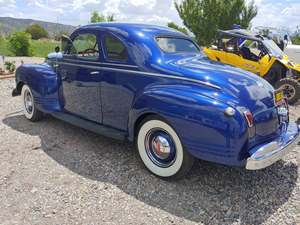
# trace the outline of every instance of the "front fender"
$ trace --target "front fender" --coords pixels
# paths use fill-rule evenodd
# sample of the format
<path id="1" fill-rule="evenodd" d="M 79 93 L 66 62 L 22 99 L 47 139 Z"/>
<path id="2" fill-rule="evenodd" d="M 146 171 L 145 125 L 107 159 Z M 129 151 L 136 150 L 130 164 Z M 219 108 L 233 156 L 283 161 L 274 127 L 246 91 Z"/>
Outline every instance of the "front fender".
<path id="1" fill-rule="evenodd" d="M 164 86 L 154 87 L 145 91 L 135 102 L 130 113 L 129 122 L 129 139 L 134 139 L 136 122 L 144 115 L 151 114 L 155 114 L 160 116 L 166 120 L 176 131 L 182 141 L 185 148 L 195 157 L 210 161 L 231 165 L 244 165 L 244 160 L 247 156 L 247 151 L 245 147 L 248 139 L 248 130 L 244 119 L 237 110 L 233 117 L 229 117 L 224 114 L 224 111 L 229 105 L 203 94 L 189 86 L 172 85 Z"/>
<path id="2" fill-rule="evenodd" d="M 54 112 L 61 111 L 61 108 L 59 100 L 59 92 L 60 82 L 55 71 L 54 71 L 52 67 L 45 63 L 43 64 L 26 64 L 22 65 L 17 69 L 16 73 L 16 77 L 17 93 L 20 94 L 22 85 L 25 84 L 31 88 L 36 106 L 40 110 L 44 112 Z"/>

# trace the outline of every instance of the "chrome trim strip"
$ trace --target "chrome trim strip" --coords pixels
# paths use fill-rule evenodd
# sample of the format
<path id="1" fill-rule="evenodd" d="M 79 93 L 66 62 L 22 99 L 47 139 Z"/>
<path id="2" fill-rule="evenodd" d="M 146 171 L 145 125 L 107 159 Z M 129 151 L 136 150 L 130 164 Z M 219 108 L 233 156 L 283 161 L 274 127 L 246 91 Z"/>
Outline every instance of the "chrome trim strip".
<path id="1" fill-rule="evenodd" d="M 193 79 L 184 77 L 180 77 L 172 75 L 163 74 L 146 72 L 140 71 L 130 70 L 114 68 L 106 67 L 93 66 L 89 65 L 77 64 L 65 62 L 58 62 L 59 64 L 75 66 L 78 66 L 86 68 L 95 69 L 104 71 L 108 71 L 123 72 L 133 74 L 139 74 L 149 76 L 161 77 L 175 79 L 196 83 L 213 88 L 220 90 L 221 89 L 219 86 L 212 84 L 211 83 Z"/>
<path id="2" fill-rule="evenodd" d="M 66 61 L 72 63 L 72 62 L 75 63 L 87 63 L 99 65 L 107 65 L 114 66 L 125 67 L 134 68 L 138 68 L 138 66 L 126 64 L 109 63 L 98 62 L 92 61 L 77 60 L 69 59 L 68 59 L 63 59 Z"/>
<path id="3" fill-rule="evenodd" d="M 276 141 L 271 142 L 261 147 L 252 155 L 247 159 L 246 164 L 246 169 L 249 170 L 256 170 L 265 168 L 271 165 L 277 161 L 281 159 L 292 150 L 294 149 L 300 140 L 300 125 L 295 124 L 294 130 L 295 129 L 299 130 L 296 132 L 298 132 L 294 137 L 294 138 L 284 145 L 283 146 L 280 142 Z"/>

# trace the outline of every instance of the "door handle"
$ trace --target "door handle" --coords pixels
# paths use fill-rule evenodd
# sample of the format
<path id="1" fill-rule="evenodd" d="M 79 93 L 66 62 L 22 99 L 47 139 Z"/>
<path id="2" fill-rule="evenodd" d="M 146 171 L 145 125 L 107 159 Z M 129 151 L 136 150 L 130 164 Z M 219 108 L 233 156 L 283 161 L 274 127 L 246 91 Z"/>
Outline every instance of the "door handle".
<path id="1" fill-rule="evenodd" d="M 89 73 L 91 74 L 89 75 L 99 75 L 101 73 L 97 71 L 93 71 Z"/>

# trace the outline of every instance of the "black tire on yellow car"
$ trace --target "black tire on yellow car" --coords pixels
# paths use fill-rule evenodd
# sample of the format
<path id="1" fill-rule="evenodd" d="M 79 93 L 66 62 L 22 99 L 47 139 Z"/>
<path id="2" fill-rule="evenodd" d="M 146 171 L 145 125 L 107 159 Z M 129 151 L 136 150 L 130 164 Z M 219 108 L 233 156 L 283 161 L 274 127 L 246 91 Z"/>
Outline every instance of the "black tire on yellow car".
<path id="1" fill-rule="evenodd" d="M 300 84 L 297 80 L 289 78 L 285 78 L 280 80 L 275 84 L 275 88 L 280 89 L 282 89 L 287 99 L 289 104 L 295 104 L 300 98 Z"/>

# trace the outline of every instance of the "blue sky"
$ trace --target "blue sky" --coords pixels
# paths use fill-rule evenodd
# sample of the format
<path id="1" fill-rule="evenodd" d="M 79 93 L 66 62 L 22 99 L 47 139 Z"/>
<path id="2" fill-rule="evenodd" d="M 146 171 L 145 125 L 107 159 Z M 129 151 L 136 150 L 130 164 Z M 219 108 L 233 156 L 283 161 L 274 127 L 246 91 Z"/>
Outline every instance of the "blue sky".
<path id="1" fill-rule="evenodd" d="M 76 25 L 85 24 L 89 22 L 90 13 L 94 10 L 98 10 L 105 14 L 114 14 L 117 20 L 121 21 L 150 23 L 159 24 L 165 24 L 170 21 L 174 21 L 181 25 L 181 20 L 178 16 L 173 4 L 174 0 L 83 0 L 9 0 L 0 0 L 0 16 L 8 16 L 20 18 L 29 18 L 62 23 Z M 253 21 L 253 27 L 258 26 L 267 26 L 281 28 L 287 28 L 290 30 L 295 30 L 298 24 L 300 27 L 300 0 L 254 0 L 260 9 L 258 15 Z"/>

